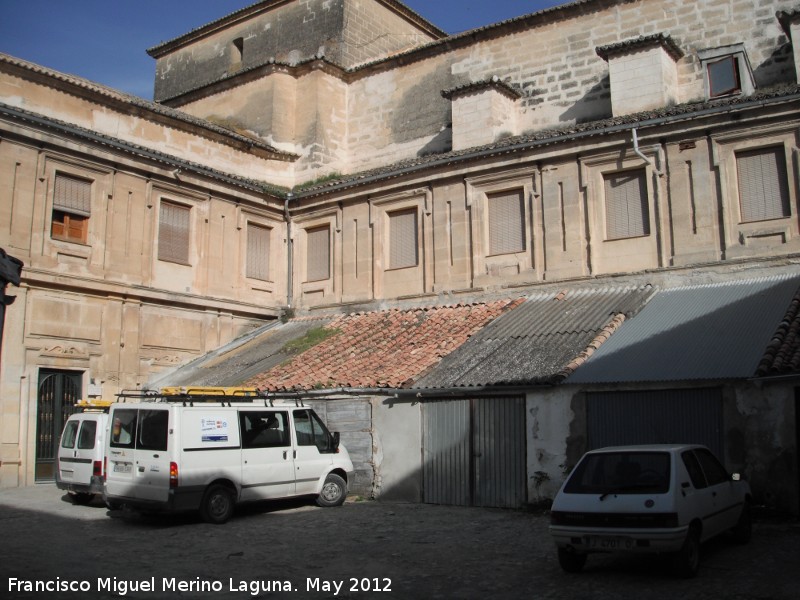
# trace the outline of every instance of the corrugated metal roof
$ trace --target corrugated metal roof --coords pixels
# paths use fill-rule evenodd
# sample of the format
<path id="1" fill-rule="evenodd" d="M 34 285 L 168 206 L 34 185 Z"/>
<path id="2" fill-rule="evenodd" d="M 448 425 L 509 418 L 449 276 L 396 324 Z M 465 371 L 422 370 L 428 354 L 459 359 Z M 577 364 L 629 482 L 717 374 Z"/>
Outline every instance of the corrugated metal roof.
<path id="1" fill-rule="evenodd" d="M 293 320 L 287 323 L 266 326 L 253 334 L 245 341 L 237 340 L 217 350 L 189 363 L 154 383 L 158 386 L 240 386 L 253 377 L 270 369 L 288 360 L 292 356 L 282 351 L 288 342 L 302 338 L 309 330 L 326 325 L 332 321 L 333 317 L 328 318 L 306 319 Z"/>
<path id="2" fill-rule="evenodd" d="M 682 287 L 660 291 L 636 317 L 625 322 L 614 336 L 568 379 L 566 383 L 621 383 L 625 382 L 706 380 L 747 378 L 754 375 L 761 359 L 800 284 L 800 274 L 779 277 L 745 280 L 737 282 Z"/>
<path id="3" fill-rule="evenodd" d="M 650 286 L 636 287 L 568 289 L 560 293 L 538 293 L 529 297 L 524 304 L 503 315 L 485 327 L 462 346 L 443 359 L 440 364 L 418 380 L 412 387 L 420 389 L 488 386 L 554 382 L 567 365 L 585 351 L 594 338 L 619 314 L 632 315 L 642 308 L 655 291 Z"/>

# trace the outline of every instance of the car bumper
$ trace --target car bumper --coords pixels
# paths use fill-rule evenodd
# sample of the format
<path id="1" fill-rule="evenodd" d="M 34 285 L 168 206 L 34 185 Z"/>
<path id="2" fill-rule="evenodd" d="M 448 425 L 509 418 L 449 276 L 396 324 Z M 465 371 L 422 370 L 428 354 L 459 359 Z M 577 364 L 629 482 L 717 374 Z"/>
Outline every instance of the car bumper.
<path id="1" fill-rule="evenodd" d="M 656 553 L 677 551 L 682 547 L 688 532 L 688 526 L 664 529 L 584 528 L 550 525 L 550 533 L 557 547 L 580 553 L 612 552 Z"/>
<path id="2" fill-rule="evenodd" d="M 89 484 L 83 483 L 61 481 L 57 476 L 56 483 L 56 487 L 59 489 L 68 491 L 69 492 L 80 493 L 103 494 L 103 482 L 102 478 L 93 476 Z"/>

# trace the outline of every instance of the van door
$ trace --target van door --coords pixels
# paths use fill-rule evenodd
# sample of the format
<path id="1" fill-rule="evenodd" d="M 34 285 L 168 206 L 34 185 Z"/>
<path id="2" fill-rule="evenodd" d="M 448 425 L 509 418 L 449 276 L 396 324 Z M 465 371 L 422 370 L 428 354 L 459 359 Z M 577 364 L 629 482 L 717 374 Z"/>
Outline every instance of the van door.
<path id="1" fill-rule="evenodd" d="M 77 440 L 73 453 L 74 481 L 81 484 L 88 485 L 92 484 L 92 477 L 94 473 L 94 462 L 99 459 L 99 453 L 97 452 L 98 426 L 97 415 L 84 415 L 80 420 L 81 425 L 78 433 Z"/>
<path id="2" fill-rule="evenodd" d="M 57 482 L 68 484 L 73 483 L 75 476 L 74 456 L 75 452 L 75 446 L 80 426 L 80 421 L 76 418 L 70 418 L 67 422 L 62 433 L 58 453 L 58 459 Z"/>
<path id="3" fill-rule="evenodd" d="M 291 434 L 288 411 L 257 411 L 241 410 L 239 414 L 242 448 L 242 482 L 241 497 L 242 501 L 287 497 L 295 494 L 295 476 L 291 442 Z"/>
<path id="4" fill-rule="evenodd" d="M 334 451 L 332 437 L 325 426 L 313 410 L 307 409 L 293 410 L 294 427 L 296 440 L 295 461 L 296 495 L 317 494 L 319 491 L 319 485 L 321 478 L 331 470 L 332 458 Z"/>
<path id="5" fill-rule="evenodd" d="M 106 492 L 114 496 L 131 498 L 135 498 L 133 474 L 136 432 L 138 410 L 134 408 L 120 408 L 112 407 L 109 418 L 110 432 L 108 443 L 106 474 Z"/>
<path id="6" fill-rule="evenodd" d="M 136 445 L 133 476 L 135 488 L 135 497 L 140 499 L 167 502 L 170 485 L 170 461 L 167 453 L 170 411 L 166 409 L 139 409 L 136 439 Z"/>

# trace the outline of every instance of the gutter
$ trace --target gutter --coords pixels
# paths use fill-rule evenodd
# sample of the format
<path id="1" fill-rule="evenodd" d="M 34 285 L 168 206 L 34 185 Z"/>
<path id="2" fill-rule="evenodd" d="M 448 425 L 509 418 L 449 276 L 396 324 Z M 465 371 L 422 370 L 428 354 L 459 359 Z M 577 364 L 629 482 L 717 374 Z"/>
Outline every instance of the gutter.
<path id="1" fill-rule="evenodd" d="M 292 224 L 289 211 L 289 203 L 295 197 L 292 191 L 287 193 L 284 204 L 284 213 L 287 229 L 287 260 L 288 264 L 287 271 L 287 308 L 291 310 L 293 299 L 293 253 Z"/>
<path id="2" fill-rule="evenodd" d="M 384 396 L 406 400 L 448 397 L 469 397 L 489 395 L 495 395 L 499 393 L 525 393 L 533 389 L 551 388 L 554 384 L 548 383 L 540 384 L 532 383 L 527 385 L 521 384 L 510 386 L 493 385 L 470 387 L 433 388 L 427 389 L 389 388 L 361 388 L 345 387 L 314 390 L 280 391 L 273 392 L 267 391 L 262 392 L 268 399 L 289 399 L 318 398 L 341 395 L 352 396 Z"/>
<path id="3" fill-rule="evenodd" d="M 648 164 L 659 177 L 662 173 L 652 162 L 647 156 L 642 153 L 639 147 L 638 136 L 637 131 L 637 127 L 632 127 L 632 135 L 633 147 L 634 153 Z"/>

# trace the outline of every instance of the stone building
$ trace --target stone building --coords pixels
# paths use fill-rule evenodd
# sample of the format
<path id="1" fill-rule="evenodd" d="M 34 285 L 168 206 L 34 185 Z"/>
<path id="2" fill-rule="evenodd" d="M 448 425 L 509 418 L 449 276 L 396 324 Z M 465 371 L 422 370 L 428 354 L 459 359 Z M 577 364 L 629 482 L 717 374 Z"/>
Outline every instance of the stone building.
<path id="1" fill-rule="evenodd" d="M 167 376 L 170 368 L 195 359 L 281 317 L 328 318 L 331 314 L 486 302 L 613 285 L 671 288 L 796 275 L 800 243 L 798 190 L 799 12 L 788 0 L 580 0 L 450 37 L 396 0 L 264 0 L 147 51 L 156 59 L 155 103 L 9 56 L 0 56 L 0 246 L 26 263 L 17 302 L 9 307 L 3 348 L 0 486 L 26 485 L 52 476 L 52 445 L 71 399 L 143 386 Z M 545 449 L 534 417 L 542 397 L 517 386 L 526 421 L 526 498 L 533 501 L 544 473 L 553 481 L 572 456 L 567 439 L 573 422 L 561 414 Z M 770 419 L 796 424 L 793 371 L 784 371 Z M 794 473 L 793 494 L 797 497 L 797 432 L 792 426 L 775 443 L 793 448 L 782 474 Z M 420 415 L 411 413 L 402 429 L 420 431 Z M 568 386 L 550 394 L 554 403 L 573 395 Z M 498 376 L 482 384 L 501 390 Z"/>

